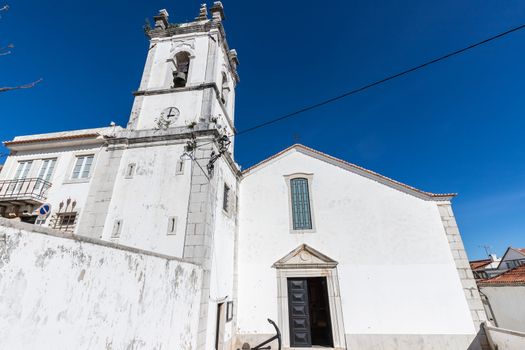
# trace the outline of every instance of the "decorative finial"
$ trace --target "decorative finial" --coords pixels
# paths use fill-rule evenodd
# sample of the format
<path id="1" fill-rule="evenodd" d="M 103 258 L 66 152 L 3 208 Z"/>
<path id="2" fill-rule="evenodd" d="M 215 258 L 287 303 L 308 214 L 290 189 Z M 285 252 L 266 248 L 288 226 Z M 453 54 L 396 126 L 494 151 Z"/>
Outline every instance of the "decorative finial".
<path id="1" fill-rule="evenodd" d="M 208 15 L 207 6 L 204 2 L 204 4 L 201 4 L 199 15 L 194 19 L 198 21 L 204 20 L 206 20 L 208 19 Z"/>
<path id="2" fill-rule="evenodd" d="M 212 19 L 216 21 L 225 21 L 224 8 L 221 1 L 215 1 L 213 5 L 210 10 L 210 11 L 212 14 Z"/>
<path id="3" fill-rule="evenodd" d="M 239 65 L 239 61 L 237 51 L 235 49 L 231 49 L 228 53 L 228 55 L 235 68 Z"/>
<path id="4" fill-rule="evenodd" d="M 168 19 L 169 15 L 166 9 L 162 9 L 158 11 L 160 12 L 155 16 L 154 15 L 155 24 L 155 28 L 159 28 L 166 29 L 168 26 Z"/>

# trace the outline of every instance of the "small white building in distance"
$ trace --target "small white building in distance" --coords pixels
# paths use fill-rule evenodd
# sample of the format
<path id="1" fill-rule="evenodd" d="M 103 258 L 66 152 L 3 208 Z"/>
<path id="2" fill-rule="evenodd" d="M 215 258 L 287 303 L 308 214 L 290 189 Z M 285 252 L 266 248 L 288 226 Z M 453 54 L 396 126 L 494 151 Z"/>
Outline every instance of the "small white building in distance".
<path id="1" fill-rule="evenodd" d="M 8 249 L 0 250 L 0 291 L 11 288 L 1 284 L 18 271 L 7 258 L 19 250 L 30 260 L 36 252 L 29 243 L 45 233 L 44 256 L 37 259 L 37 266 L 70 253 L 60 244 L 49 254 L 45 247 L 52 240 L 78 239 L 82 246 L 97 244 L 100 252 L 113 252 L 124 246 L 134 254 L 149 254 L 151 259 L 172 259 L 202 271 L 202 281 L 190 294 L 198 297 L 197 308 L 178 315 L 177 310 L 163 309 L 179 316 L 171 320 L 176 324 L 195 314 L 195 327 L 184 328 L 184 342 L 173 339 L 169 329 L 160 329 L 157 343 L 136 334 L 114 334 L 105 339 L 106 349 L 234 350 L 257 345 L 276 334 L 267 319 L 274 319 L 282 334 L 282 348 L 441 350 L 481 349 L 485 339 L 479 328 L 486 317 L 451 207 L 452 194 L 432 194 L 299 144 L 292 146 L 242 172 L 234 160 L 235 87 L 239 83 L 237 54 L 227 43 L 223 22 L 225 17 L 222 4 L 216 1 L 209 11 L 203 5 L 197 18 L 189 23 L 170 24 L 167 11 L 161 9 L 152 28 L 145 28 L 150 41 L 143 74 L 131 111 L 128 125 L 15 137 L 4 144 L 11 152 L 0 175 L 0 227 Z M 46 282 L 32 287 L 39 291 L 30 295 L 23 284 L 17 286 L 17 294 L 25 301 L 14 306 L 0 303 L 0 319 L 6 321 L 0 333 L 0 349 L 18 341 L 12 332 L 32 329 L 29 325 L 47 323 L 46 332 L 30 331 L 20 337 L 42 349 L 60 349 L 63 334 L 80 349 L 95 349 L 97 328 L 107 331 L 124 323 L 123 329 L 140 329 L 154 321 L 155 317 L 138 321 L 102 318 L 90 328 L 82 329 L 79 319 L 88 322 L 104 311 L 96 301 L 109 296 L 105 288 L 127 273 L 120 273 L 81 292 L 96 296 L 84 298 L 78 316 L 68 318 L 68 332 L 61 332 L 57 322 L 63 322 L 65 316 L 47 304 L 55 270 L 40 268 L 31 273 Z M 75 254 L 75 263 L 56 265 L 72 271 L 72 292 L 82 287 L 81 281 L 99 278 L 78 265 L 86 263 Z M 10 247 L 15 236 L 29 241 Z M 163 307 L 161 293 L 151 307 Z M 171 285 L 176 296 L 182 283 Z M 36 311 L 45 313 L 45 317 L 31 318 Z M 139 274 L 138 281 L 148 280 L 150 275 Z M 143 290 L 135 303 L 143 303 Z M 116 263 L 111 267 L 116 271 L 123 267 Z M 108 260 L 100 259 L 99 270 Z M 276 340 L 269 345 L 277 350 Z"/>
<path id="2" fill-rule="evenodd" d="M 525 264 L 523 264 L 508 270 L 494 277 L 478 281 L 479 290 L 482 294 L 486 311 L 494 325 L 501 328 L 522 333 L 522 339 L 525 335 Z"/>

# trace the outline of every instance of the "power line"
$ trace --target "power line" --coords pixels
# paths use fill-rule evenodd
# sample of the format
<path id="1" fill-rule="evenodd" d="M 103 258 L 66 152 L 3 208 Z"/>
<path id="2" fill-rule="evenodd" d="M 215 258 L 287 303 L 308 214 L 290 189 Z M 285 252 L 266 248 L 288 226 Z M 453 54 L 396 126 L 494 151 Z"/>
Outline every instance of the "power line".
<path id="1" fill-rule="evenodd" d="M 307 106 L 295 111 L 267 121 L 240 131 L 235 133 L 236 136 L 241 135 L 292 117 L 297 115 L 336 101 L 360 92 L 415 71 L 421 69 L 430 65 L 457 55 L 481 45 L 485 44 L 522 29 L 525 28 L 525 24 L 519 26 L 506 31 L 463 48 L 449 53 L 419 65 L 413 67 L 393 75 L 384 78 L 334 97 L 309 106 Z"/>

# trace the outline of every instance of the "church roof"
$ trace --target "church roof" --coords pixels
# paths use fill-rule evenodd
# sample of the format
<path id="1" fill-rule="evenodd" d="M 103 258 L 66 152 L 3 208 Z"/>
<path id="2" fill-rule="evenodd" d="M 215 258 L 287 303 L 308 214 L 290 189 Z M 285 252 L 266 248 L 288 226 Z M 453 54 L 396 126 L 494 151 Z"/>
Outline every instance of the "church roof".
<path id="1" fill-rule="evenodd" d="M 454 193 L 448 193 L 440 194 L 423 191 L 364 168 L 346 161 L 334 157 L 301 144 L 295 144 L 278 153 L 248 168 L 242 172 L 243 176 L 248 176 L 256 170 L 266 165 L 272 161 L 292 151 L 297 151 L 312 157 L 361 175 L 385 185 L 413 195 L 422 199 L 444 201 L 451 199 L 458 194 Z"/>

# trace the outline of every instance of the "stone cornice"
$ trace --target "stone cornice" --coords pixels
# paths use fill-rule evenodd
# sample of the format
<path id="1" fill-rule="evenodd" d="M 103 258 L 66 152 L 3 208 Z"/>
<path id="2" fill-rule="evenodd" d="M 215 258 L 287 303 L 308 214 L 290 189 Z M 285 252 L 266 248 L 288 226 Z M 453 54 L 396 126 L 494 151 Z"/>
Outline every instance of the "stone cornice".
<path id="1" fill-rule="evenodd" d="M 213 89 L 215 93 L 215 97 L 220 106 L 222 111 L 229 126 L 234 133 L 236 133 L 236 130 L 223 102 L 221 101 L 219 88 L 215 82 L 209 83 L 204 83 L 177 88 L 160 89 L 142 90 L 134 91 L 133 94 L 135 96 L 149 96 L 153 95 L 174 93 L 177 92 L 192 91 L 208 89 Z"/>
<path id="2" fill-rule="evenodd" d="M 199 124 L 196 128 L 192 129 L 185 127 L 173 128 L 165 130 L 126 130 L 121 132 L 114 137 L 106 137 L 106 142 L 109 147 L 116 149 L 123 147 L 123 148 L 153 146 L 160 144 L 176 143 L 178 142 L 183 143 L 194 136 L 197 138 L 202 138 L 207 137 L 212 140 L 216 140 L 220 135 L 217 129 L 199 129 Z M 225 153 L 223 156 L 226 162 L 238 179 L 242 176 L 240 170 L 229 153 Z"/>
<path id="3" fill-rule="evenodd" d="M 219 42 L 225 51 L 231 71 L 237 83 L 241 80 L 237 72 L 237 62 L 233 62 L 234 59 L 228 54 L 230 51 L 226 38 L 226 34 L 222 23 L 212 20 L 206 20 L 204 21 L 200 21 L 192 22 L 180 25 L 173 24 L 169 24 L 167 28 L 155 28 L 145 31 L 146 35 L 150 40 L 164 38 L 170 38 L 177 35 L 181 35 L 197 33 L 209 33 L 214 30 L 217 30 L 220 34 Z"/>

